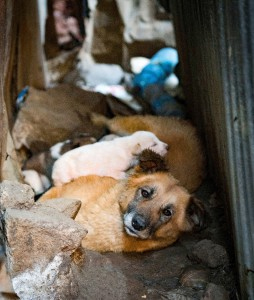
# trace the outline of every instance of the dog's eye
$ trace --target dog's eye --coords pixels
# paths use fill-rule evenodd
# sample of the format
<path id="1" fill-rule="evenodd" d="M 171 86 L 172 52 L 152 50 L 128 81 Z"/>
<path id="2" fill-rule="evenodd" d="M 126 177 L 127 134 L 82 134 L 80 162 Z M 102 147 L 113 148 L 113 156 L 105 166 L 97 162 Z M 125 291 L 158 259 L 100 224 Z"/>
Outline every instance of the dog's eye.
<path id="1" fill-rule="evenodd" d="M 150 192 L 145 189 L 142 189 L 141 192 L 142 197 L 147 198 L 150 196 Z"/>
<path id="2" fill-rule="evenodd" d="M 172 216 L 172 209 L 170 208 L 166 208 L 162 210 L 163 215 L 168 216 L 168 217 Z"/>

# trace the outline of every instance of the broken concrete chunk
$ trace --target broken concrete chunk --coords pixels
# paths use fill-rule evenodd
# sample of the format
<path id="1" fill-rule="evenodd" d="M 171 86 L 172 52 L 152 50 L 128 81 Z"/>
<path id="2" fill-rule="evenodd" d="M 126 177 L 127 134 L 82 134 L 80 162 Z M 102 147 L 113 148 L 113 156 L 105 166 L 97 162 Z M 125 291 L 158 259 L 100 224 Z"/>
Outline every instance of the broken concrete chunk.
<path id="1" fill-rule="evenodd" d="M 7 180 L 4 180 L 0 185 L 0 210 L 4 210 L 8 208 L 19 208 L 19 209 L 32 207 L 34 203 L 34 193 L 32 189 L 29 185 Z"/>
<path id="2" fill-rule="evenodd" d="M 40 262 L 46 265 L 59 253 L 65 253 L 70 256 L 80 245 L 81 241 L 87 233 L 86 229 L 81 225 L 77 223 L 63 214 L 52 208 L 44 206 L 35 206 L 29 210 L 20 210 L 11 208 L 7 208 L 5 214 L 5 232 L 7 241 L 6 245 L 7 265 L 9 272 L 12 278 L 23 272 L 27 269 L 32 269 Z"/>
<path id="3" fill-rule="evenodd" d="M 81 200 L 62 198 L 57 198 L 55 199 L 51 199 L 48 201 L 46 201 L 38 202 L 38 206 L 40 204 L 44 206 L 50 207 L 55 209 L 67 216 L 73 219 L 75 218 L 81 206 Z"/>
<path id="4" fill-rule="evenodd" d="M 189 256 L 190 258 L 202 263 L 206 265 L 211 268 L 215 268 L 224 265 L 228 265 L 229 262 L 227 253 L 224 247 L 220 245 L 216 244 L 213 241 L 205 239 L 200 241 L 192 248 L 191 254 L 190 252 Z"/>
<path id="5" fill-rule="evenodd" d="M 74 277 L 69 258 L 64 255 L 58 254 L 45 266 L 38 260 L 38 263 L 31 269 L 29 269 L 13 278 L 13 287 L 20 299 L 75 299 L 78 295 L 78 285 Z"/>

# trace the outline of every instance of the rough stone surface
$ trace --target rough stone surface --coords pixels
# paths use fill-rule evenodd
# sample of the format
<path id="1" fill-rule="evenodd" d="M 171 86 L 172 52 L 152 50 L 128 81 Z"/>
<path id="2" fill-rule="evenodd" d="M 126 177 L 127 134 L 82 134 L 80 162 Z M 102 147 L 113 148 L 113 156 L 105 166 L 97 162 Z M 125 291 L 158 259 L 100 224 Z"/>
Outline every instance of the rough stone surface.
<path id="1" fill-rule="evenodd" d="M 65 215 L 50 207 L 36 207 L 36 206 L 29 210 L 20 210 L 11 208 L 7 208 L 5 214 L 5 232 L 7 241 L 6 245 L 7 261 L 8 269 L 12 278 L 15 277 L 27 269 L 32 269 L 39 262 L 46 265 L 58 254 L 63 252 L 69 255 L 79 247 L 82 239 L 86 235 L 86 230 L 80 225 L 71 219 L 66 217 Z"/>
<path id="2" fill-rule="evenodd" d="M 156 291 L 150 291 L 147 298 L 150 299 L 158 299 L 175 300 L 200 300 L 202 296 L 203 291 L 196 291 L 190 288 L 186 287 L 182 288 L 180 288 L 174 289 L 170 291 L 166 292 L 162 292 Z M 157 298 L 156 298 L 156 294 L 157 294 Z"/>
<path id="3" fill-rule="evenodd" d="M 190 258 L 192 258 L 203 263 L 211 268 L 214 268 L 225 265 L 225 266 L 229 264 L 227 253 L 224 247 L 220 245 L 216 244 L 213 241 L 205 239 L 200 241 L 195 245 L 191 251 L 190 256 Z"/>
<path id="4" fill-rule="evenodd" d="M 207 286 L 206 290 L 202 298 L 202 300 L 229 300 L 229 294 L 223 286 L 216 285 L 212 283 L 209 283 Z"/>
<path id="5" fill-rule="evenodd" d="M 13 278 L 13 286 L 18 296 L 22 299 L 42 299 L 75 299 L 78 295 L 78 288 L 76 280 L 73 276 L 70 260 L 67 256 L 62 254 L 63 255 L 56 255 L 50 263 L 46 267 L 42 264 L 40 262 L 33 268 L 24 272 Z"/>
<path id="6" fill-rule="evenodd" d="M 87 250 L 84 263 L 77 272 L 77 276 L 79 279 L 79 285 L 80 295 L 79 300 L 85 299 L 122 300 L 126 299 L 131 300 L 142 299 L 142 297 L 147 296 L 147 299 L 159 299 L 158 294 L 154 292 L 157 296 L 153 298 L 149 297 L 149 289 L 162 291 L 174 289 L 178 284 L 178 276 L 189 262 L 186 250 L 178 244 L 171 248 L 140 254 L 135 253 L 131 254 L 126 254 L 112 253 L 102 254 Z"/>
<path id="7" fill-rule="evenodd" d="M 38 202 L 36 205 L 40 205 L 53 208 L 67 216 L 73 219 L 74 219 L 78 212 L 81 206 L 81 200 L 62 198 L 55 198 L 57 199 L 52 199 L 49 201 Z"/>
<path id="8" fill-rule="evenodd" d="M 181 276 L 180 281 L 181 285 L 187 287 L 191 287 L 195 289 L 205 289 L 205 288 L 209 281 L 209 270 L 201 268 L 189 267 L 187 268 L 186 268 Z"/>
<path id="9" fill-rule="evenodd" d="M 1 210 L 5 210 L 7 208 L 15 208 L 19 209 L 26 208 L 30 208 L 34 203 L 34 193 L 32 189 L 29 185 L 7 180 L 4 180 L 0 185 L 0 208 Z"/>

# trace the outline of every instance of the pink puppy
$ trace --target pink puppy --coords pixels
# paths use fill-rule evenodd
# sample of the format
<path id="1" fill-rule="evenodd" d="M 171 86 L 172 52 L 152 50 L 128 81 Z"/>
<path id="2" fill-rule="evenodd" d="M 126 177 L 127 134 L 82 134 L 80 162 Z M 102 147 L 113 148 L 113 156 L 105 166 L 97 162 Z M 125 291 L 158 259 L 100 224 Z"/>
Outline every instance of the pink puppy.
<path id="1" fill-rule="evenodd" d="M 168 145 L 160 141 L 153 133 L 146 131 L 137 131 L 131 135 L 117 138 L 111 141 L 104 141 L 82 146 L 67 152 L 60 157 L 54 164 L 52 174 L 52 178 L 55 186 L 59 186 L 81 176 L 89 175 L 108 176 L 118 179 L 126 178 L 125 171 L 136 164 L 136 157 L 139 153 L 148 148 L 163 156 L 167 153 Z"/>

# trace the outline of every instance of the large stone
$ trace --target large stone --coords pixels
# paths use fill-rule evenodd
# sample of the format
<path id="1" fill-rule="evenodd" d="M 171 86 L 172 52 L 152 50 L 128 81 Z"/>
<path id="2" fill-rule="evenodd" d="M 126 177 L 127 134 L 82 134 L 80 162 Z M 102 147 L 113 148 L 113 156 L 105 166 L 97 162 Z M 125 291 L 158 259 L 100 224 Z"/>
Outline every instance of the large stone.
<path id="1" fill-rule="evenodd" d="M 28 208 L 32 207 L 34 203 L 34 193 L 32 189 L 29 185 L 7 180 L 4 180 L 0 185 L 0 210 L 4 210 L 8 208 L 18 208 L 16 209 Z"/>
<path id="2" fill-rule="evenodd" d="M 5 214 L 5 230 L 7 242 L 6 244 L 6 248 L 8 267 L 11 277 L 14 277 L 21 273 L 27 269 L 32 269 L 39 262 L 47 265 L 58 253 L 64 253 L 69 256 L 79 247 L 82 239 L 86 234 L 84 227 L 64 215 L 53 208 L 41 206 L 35 206 L 29 210 L 20 210 L 11 208 L 7 208 Z"/>
<path id="3" fill-rule="evenodd" d="M 6 243 L 7 266 L 8 272 L 11 276 L 14 290 L 21 299 L 75 299 L 78 294 L 78 286 L 72 270 L 72 259 L 73 255 L 81 245 L 81 241 L 85 236 L 87 232 L 84 227 L 54 208 L 39 203 L 28 209 L 7 208 L 4 214 L 4 228 Z M 69 210 L 66 204 L 64 211 Z M 73 215 L 73 208 L 71 212 Z M 73 207 L 73 204 L 69 207 Z"/>
<path id="4" fill-rule="evenodd" d="M 221 286 L 211 283 L 209 283 L 202 298 L 202 300 L 229 300 L 229 294 L 223 286 Z"/>
<path id="5" fill-rule="evenodd" d="M 227 252 L 224 247 L 220 245 L 216 244 L 213 241 L 205 239 L 200 241 L 192 248 L 191 254 L 190 252 L 189 256 L 190 258 L 202 263 L 206 265 L 211 268 L 214 268 L 225 265 L 225 266 L 229 264 Z"/>
<path id="6" fill-rule="evenodd" d="M 191 287 L 195 289 L 201 289 L 199 290 L 205 289 L 206 286 L 209 280 L 209 270 L 198 267 L 189 267 L 185 269 L 180 278 L 180 282 L 182 286 L 189 287 Z"/>

